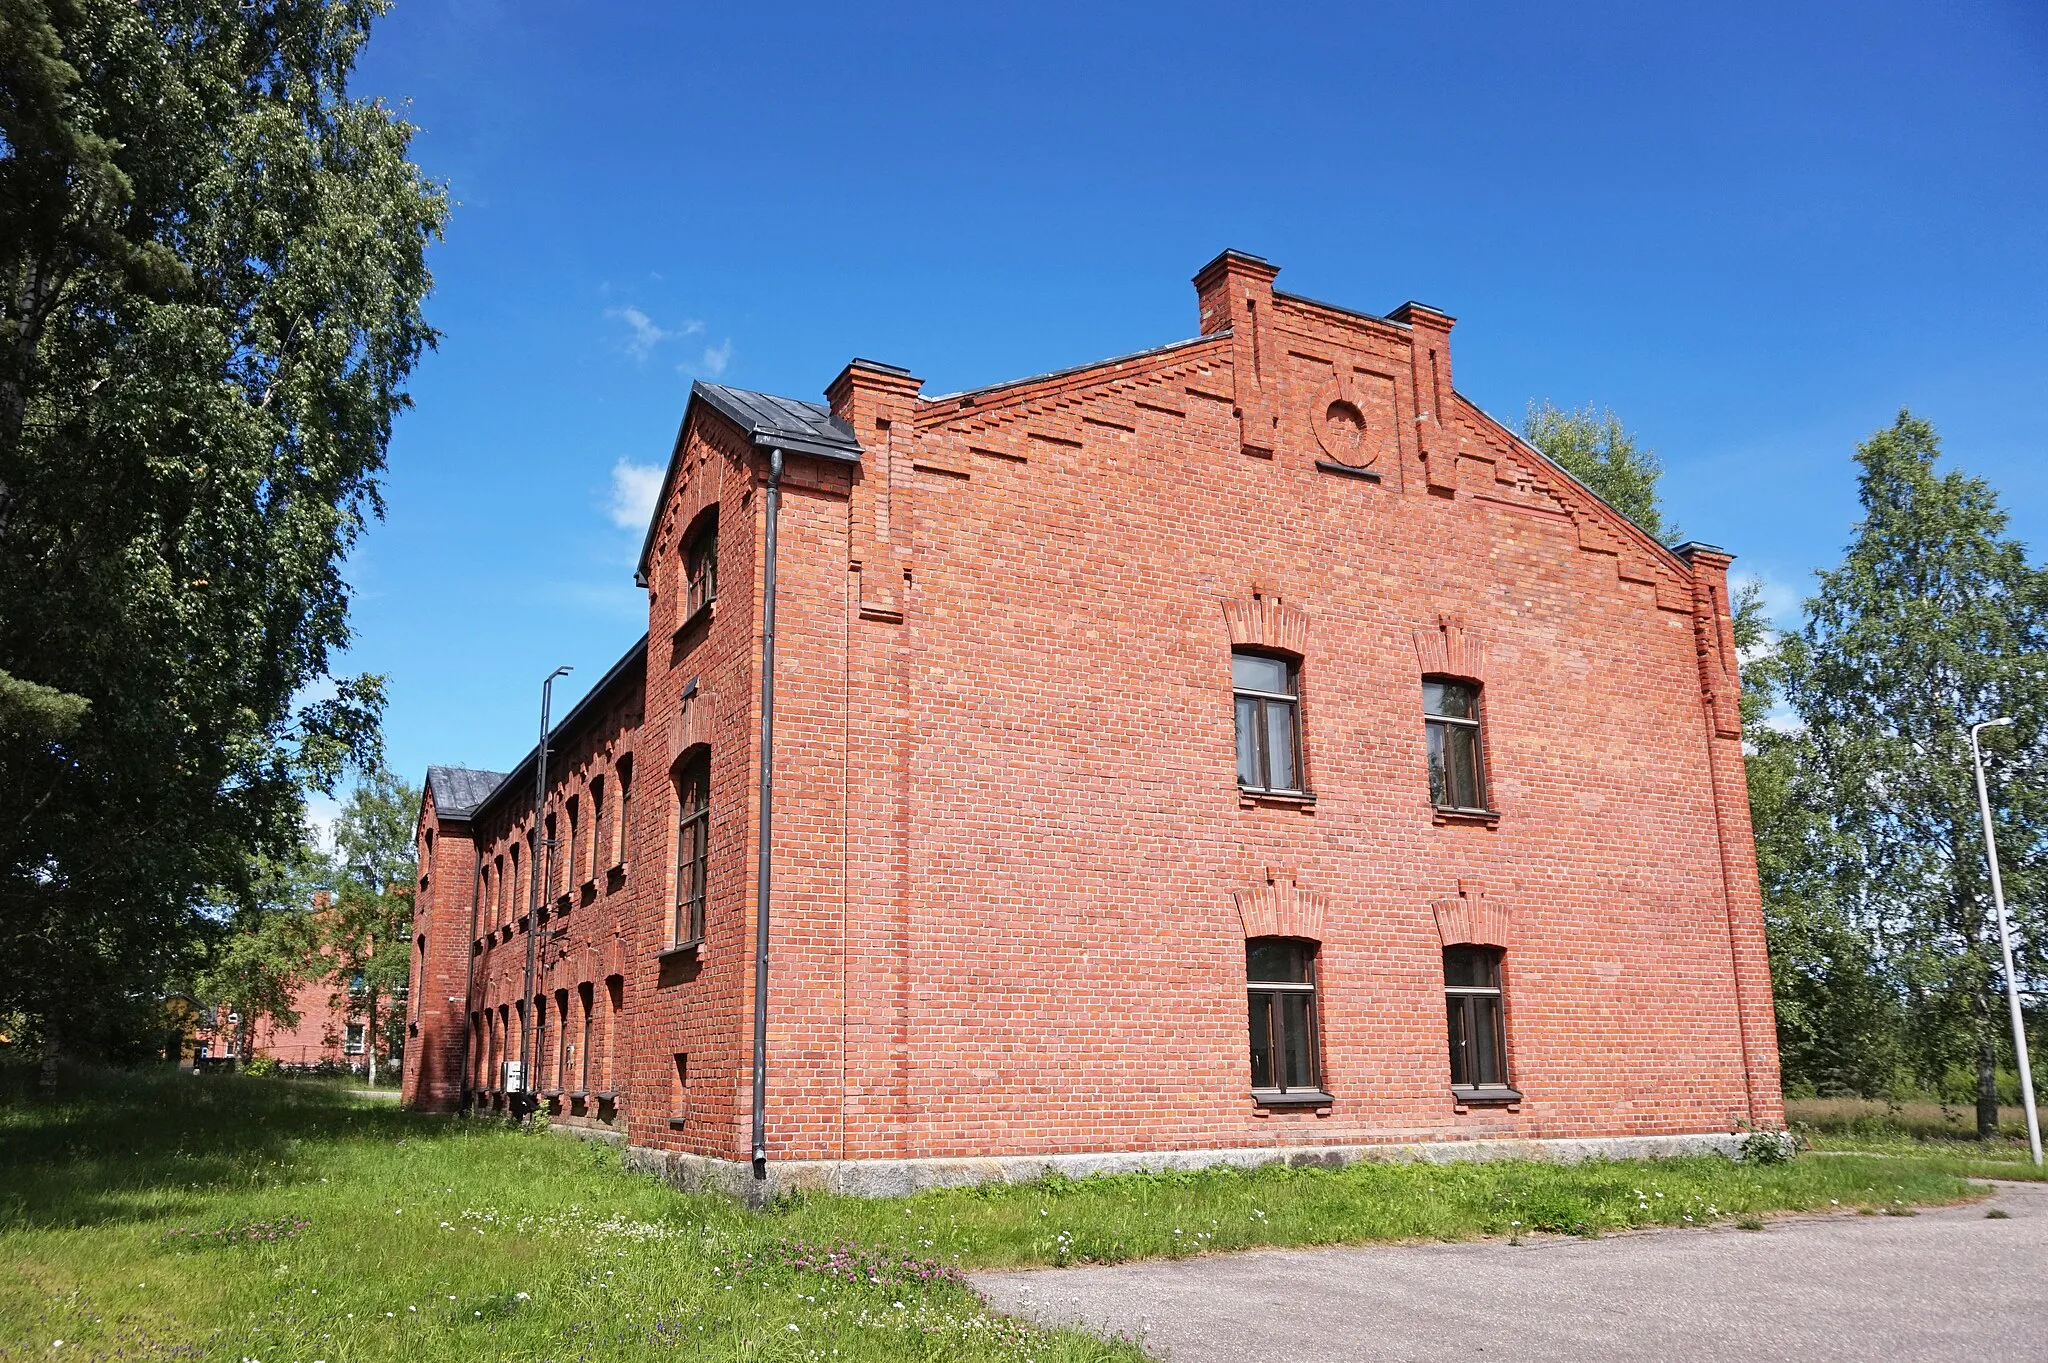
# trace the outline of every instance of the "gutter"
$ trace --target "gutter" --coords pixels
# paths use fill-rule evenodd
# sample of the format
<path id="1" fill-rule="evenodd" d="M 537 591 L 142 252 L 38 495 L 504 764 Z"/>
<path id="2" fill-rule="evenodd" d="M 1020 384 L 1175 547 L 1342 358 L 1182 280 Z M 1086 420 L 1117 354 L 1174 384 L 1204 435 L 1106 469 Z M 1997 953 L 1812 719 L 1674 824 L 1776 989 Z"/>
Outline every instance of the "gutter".
<path id="1" fill-rule="evenodd" d="M 774 692 L 777 559 L 777 534 L 784 449 L 771 447 L 766 497 L 760 759 L 758 794 L 758 845 L 753 1035 L 752 1040 L 752 1162 L 754 1179 L 765 1182 L 767 1174 L 766 1116 L 766 1083 L 770 917 L 772 874 L 773 713 Z"/>

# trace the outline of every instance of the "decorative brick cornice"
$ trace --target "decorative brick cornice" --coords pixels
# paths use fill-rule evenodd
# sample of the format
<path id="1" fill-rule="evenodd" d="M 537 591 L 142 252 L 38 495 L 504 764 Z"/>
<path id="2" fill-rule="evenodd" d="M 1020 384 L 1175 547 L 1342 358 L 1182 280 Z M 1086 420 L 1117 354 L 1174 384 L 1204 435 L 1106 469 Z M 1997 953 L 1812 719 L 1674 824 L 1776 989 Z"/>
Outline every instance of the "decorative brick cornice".
<path id="1" fill-rule="evenodd" d="M 1476 882 L 1460 880 L 1458 895 L 1433 901 L 1432 907 L 1441 942 L 1444 946 L 1465 945 L 1484 945 L 1505 948 L 1508 944 L 1509 914 L 1507 902 L 1489 898 Z"/>
<path id="2" fill-rule="evenodd" d="M 1275 596 L 1255 590 L 1249 598 L 1224 602 L 1223 610 L 1232 646 L 1267 648 L 1300 656 L 1306 653 L 1308 618 L 1303 611 Z"/>
<path id="3" fill-rule="evenodd" d="M 1326 902 L 1321 895 L 1300 889 L 1291 872 L 1268 868 L 1265 883 L 1233 894 L 1247 938 L 1276 936 L 1322 941 Z"/>
<path id="4" fill-rule="evenodd" d="M 1442 675 L 1484 682 L 1486 675 L 1487 652 L 1484 637 L 1467 630 L 1458 616 L 1440 613 L 1435 628 L 1418 628 L 1413 633 L 1422 672 L 1426 675 Z"/>

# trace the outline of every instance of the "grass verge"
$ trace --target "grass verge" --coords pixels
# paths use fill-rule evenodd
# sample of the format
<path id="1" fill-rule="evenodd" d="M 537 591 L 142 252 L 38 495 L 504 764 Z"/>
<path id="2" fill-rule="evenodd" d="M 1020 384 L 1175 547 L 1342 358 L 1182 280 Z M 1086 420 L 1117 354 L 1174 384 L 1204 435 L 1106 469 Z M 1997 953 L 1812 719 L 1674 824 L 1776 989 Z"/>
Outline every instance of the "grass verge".
<path id="1" fill-rule="evenodd" d="M 1754 1168 L 1710 1157 L 1649 1163 L 1384 1165 L 1121 1177 L 937 1192 L 891 1201 L 796 1197 L 761 1215 L 622 1172 L 615 1149 L 494 1126 L 413 1116 L 326 1086 L 242 1077 L 89 1076 L 57 1107 L 0 1100 L 0 1356 L 28 1358 L 216 1358 L 281 1363 L 493 1359 L 614 1360 L 668 1351 L 692 1359 L 807 1360 L 930 1359 L 1137 1360 L 1132 1342 L 1036 1328 L 988 1313 L 959 1276 L 970 1268 L 1172 1257 L 1245 1247 L 1598 1232 L 1648 1225 L 1705 1226 L 1789 1210 L 1905 1207 L 1967 1197 L 1967 1184 L 1939 1159 L 1842 1156 Z"/>

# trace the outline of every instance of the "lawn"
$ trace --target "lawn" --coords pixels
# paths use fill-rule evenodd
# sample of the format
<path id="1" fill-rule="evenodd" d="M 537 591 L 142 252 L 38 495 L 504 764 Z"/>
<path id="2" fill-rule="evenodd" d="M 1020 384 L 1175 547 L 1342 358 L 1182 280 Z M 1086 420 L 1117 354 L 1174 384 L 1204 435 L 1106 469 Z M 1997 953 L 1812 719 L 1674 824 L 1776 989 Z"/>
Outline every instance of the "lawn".
<path id="1" fill-rule="evenodd" d="M 788 1200 L 763 1215 L 622 1171 L 615 1148 L 489 1124 L 414 1116 L 326 1085 L 275 1079 L 83 1074 L 54 1108 L 27 1103 L 18 1082 L 0 1101 L 0 1356 L 11 1358 L 211 1358 L 279 1363 L 501 1359 L 613 1360 L 666 1352 L 688 1359 L 1139 1359 L 1131 1342 L 1035 1328 L 989 1313 L 959 1278 L 967 1268 L 1181 1256 L 1256 1246 L 1597 1233 L 1637 1226 L 1751 1225 L 1770 1212 L 1838 1207 L 1893 1212 L 1967 1196 L 1968 1158 L 1844 1154 L 1755 1167 L 1707 1157 L 1651 1163 L 1384 1165 L 1123 1177 L 944 1192 L 873 1202 L 821 1196 Z"/>

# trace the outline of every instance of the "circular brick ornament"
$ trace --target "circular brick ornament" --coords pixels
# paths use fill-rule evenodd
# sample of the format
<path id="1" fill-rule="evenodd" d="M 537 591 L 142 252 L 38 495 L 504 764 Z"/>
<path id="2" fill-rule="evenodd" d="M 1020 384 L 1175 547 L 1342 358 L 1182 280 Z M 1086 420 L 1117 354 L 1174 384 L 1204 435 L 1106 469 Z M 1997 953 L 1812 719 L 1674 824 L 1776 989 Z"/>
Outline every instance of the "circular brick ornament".
<path id="1" fill-rule="evenodd" d="M 1368 469 L 1378 460 L 1378 452 L 1361 405 L 1353 388 L 1347 366 L 1339 363 L 1335 376 L 1319 389 L 1311 401 L 1310 422 L 1320 446 L 1330 460 L 1346 467 Z"/>

